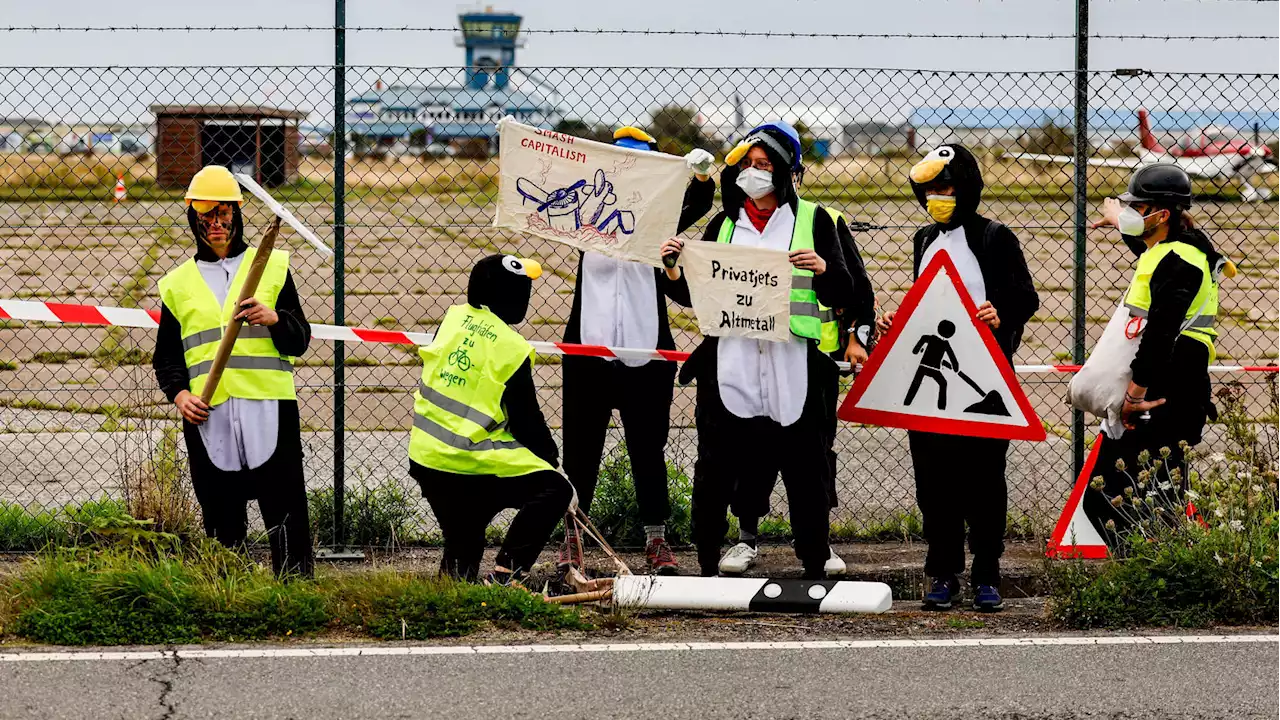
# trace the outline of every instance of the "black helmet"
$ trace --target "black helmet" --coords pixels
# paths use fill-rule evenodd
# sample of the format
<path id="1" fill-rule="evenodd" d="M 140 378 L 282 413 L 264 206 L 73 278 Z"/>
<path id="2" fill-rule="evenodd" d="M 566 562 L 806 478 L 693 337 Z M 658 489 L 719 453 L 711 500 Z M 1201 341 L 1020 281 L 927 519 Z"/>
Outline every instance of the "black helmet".
<path id="1" fill-rule="evenodd" d="M 1153 164 L 1138 169 L 1132 176 L 1126 192 L 1120 196 L 1120 200 L 1127 202 L 1144 202 L 1162 206 L 1188 208 L 1192 205 L 1192 191 L 1190 178 L 1181 168 L 1173 164 Z"/>

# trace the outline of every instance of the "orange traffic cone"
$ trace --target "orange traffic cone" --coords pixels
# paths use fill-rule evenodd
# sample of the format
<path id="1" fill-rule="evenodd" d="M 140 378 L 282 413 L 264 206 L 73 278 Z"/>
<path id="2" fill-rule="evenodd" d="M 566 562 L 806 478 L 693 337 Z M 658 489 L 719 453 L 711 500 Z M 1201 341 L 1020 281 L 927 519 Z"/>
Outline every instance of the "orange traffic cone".
<path id="1" fill-rule="evenodd" d="M 114 189 L 114 197 L 117 204 L 124 200 L 126 196 L 126 189 L 123 180 L 123 174 L 120 174 Z"/>

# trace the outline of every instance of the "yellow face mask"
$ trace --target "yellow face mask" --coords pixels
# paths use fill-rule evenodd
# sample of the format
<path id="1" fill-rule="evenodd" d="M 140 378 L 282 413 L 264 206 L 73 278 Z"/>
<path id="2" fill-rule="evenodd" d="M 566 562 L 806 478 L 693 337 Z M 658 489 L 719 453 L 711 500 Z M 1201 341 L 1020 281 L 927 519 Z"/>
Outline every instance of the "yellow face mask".
<path id="1" fill-rule="evenodd" d="M 954 213 L 956 205 L 956 199 L 954 196 L 942 195 L 928 195 L 926 204 L 927 210 L 931 217 L 936 221 L 940 223 L 946 223 L 950 221 Z"/>

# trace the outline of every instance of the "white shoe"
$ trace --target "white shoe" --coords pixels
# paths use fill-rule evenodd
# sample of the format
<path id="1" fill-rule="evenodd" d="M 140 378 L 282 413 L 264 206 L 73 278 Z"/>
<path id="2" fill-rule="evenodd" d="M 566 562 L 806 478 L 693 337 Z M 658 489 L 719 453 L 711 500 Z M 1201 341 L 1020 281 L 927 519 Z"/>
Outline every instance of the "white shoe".
<path id="1" fill-rule="evenodd" d="M 758 554 L 758 550 L 745 543 L 738 543 L 729 549 L 719 563 L 718 568 L 721 573 L 738 575 L 745 572 L 754 562 Z"/>
<path id="2" fill-rule="evenodd" d="M 824 567 L 825 574 L 829 577 L 843 575 L 847 569 L 846 564 L 835 552 L 833 548 L 829 548 L 830 552 L 829 559 L 825 562 Z"/>

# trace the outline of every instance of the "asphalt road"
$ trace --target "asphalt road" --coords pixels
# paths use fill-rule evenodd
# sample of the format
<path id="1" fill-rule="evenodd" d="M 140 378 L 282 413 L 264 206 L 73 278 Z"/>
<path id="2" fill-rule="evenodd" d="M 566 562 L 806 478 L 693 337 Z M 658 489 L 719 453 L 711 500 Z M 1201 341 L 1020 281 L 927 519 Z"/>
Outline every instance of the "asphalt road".
<path id="1" fill-rule="evenodd" d="M 358 648 L 317 651 L 293 647 L 124 653 L 106 656 L 23 653 L 0 654 L 0 718 L 451 718 L 663 719 L 672 718 L 1077 718 L 1277 718 L 1277 644 L 1274 636 L 1237 637 L 1224 643 L 1221 638 L 1163 638 L 1164 642 L 1109 638 L 1111 645 L 1080 637 L 1045 640 L 1055 644 L 1023 645 L 1028 640 L 997 640 L 1005 645 L 954 645 L 978 640 L 888 641 L 716 645 L 424 647 L 362 645 Z"/>

